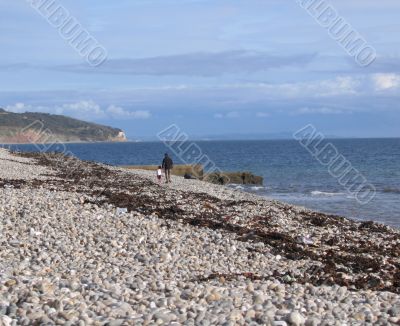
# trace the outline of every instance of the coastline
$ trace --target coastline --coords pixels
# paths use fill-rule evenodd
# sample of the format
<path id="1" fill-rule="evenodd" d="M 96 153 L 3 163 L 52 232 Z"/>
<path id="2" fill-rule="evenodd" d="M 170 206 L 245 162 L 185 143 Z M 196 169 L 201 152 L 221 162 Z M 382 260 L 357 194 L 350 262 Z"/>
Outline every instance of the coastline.
<path id="1" fill-rule="evenodd" d="M 5 291 L 2 299 L 6 304 L 9 319 L 19 322 L 26 317 L 30 322 L 47 320 L 77 323 L 80 319 L 88 323 L 116 321 L 131 324 L 186 322 L 221 324 L 228 319 L 234 324 L 270 324 L 279 320 L 294 325 L 317 325 L 337 321 L 354 325 L 362 325 L 368 322 L 385 325 L 398 324 L 400 307 L 392 311 L 400 301 L 400 231 L 372 222 L 357 222 L 341 217 L 320 213 L 205 182 L 174 177 L 171 185 L 157 185 L 152 171 L 128 170 L 46 154 L 12 154 L 0 148 L 0 185 L 3 222 L 3 250 L 0 255 L 0 287 Z M 26 303 L 33 303 L 41 313 L 27 313 Z M 49 305 L 44 303 L 57 301 L 71 308 L 59 312 L 59 304 Z M 52 314 L 45 310 L 44 305 L 50 306 Z M 26 291 L 36 292 L 26 297 Z"/>
<path id="2" fill-rule="evenodd" d="M 33 145 L 31 146 L 40 145 L 44 145 L 63 144 L 87 144 L 106 143 L 125 143 L 134 142 L 136 141 L 132 141 L 126 140 L 128 141 L 68 141 L 58 142 L 42 143 L 38 142 L 18 143 L 14 143 L 0 142 L 0 148 L 4 145 Z"/>

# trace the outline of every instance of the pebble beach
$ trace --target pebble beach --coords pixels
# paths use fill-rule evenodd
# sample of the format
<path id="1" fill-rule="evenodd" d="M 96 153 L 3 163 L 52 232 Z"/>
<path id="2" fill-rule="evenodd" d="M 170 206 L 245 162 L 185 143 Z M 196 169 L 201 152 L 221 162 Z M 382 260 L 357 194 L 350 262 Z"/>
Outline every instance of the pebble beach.
<path id="1" fill-rule="evenodd" d="M 400 231 L 374 222 L 358 222 L 342 217 L 312 211 L 210 183 L 173 176 L 171 184 L 158 184 L 152 171 L 130 170 L 64 157 L 58 154 L 13 153 L 0 148 L 0 325 L 297 325 L 400 325 Z"/>

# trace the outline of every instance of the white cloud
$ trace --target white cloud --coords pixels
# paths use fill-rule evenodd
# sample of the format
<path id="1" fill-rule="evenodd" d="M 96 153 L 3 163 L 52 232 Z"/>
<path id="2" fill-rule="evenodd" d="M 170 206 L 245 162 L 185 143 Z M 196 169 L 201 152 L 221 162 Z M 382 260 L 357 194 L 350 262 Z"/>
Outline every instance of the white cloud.
<path id="1" fill-rule="evenodd" d="M 107 108 L 106 112 L 110 115 L 116 117 L 126 117 L 136 119 L 147 119 L 151 117 L 151 115 L 149 111 L 145 110 L 132 111 L 126 110 L 118 106 L 112 105 Z"/>
<path id="2" fill-rule="evenodd" d="M 105 114 L 105 113 L 98 104 L 91 100 L 84 100 L 75 103 L 65 104 L 61 106 L 55 106 L 56 110 L 59 110 L 60 113 L 69 112 L 77 112 L 83 114 L 92 114 L 98 117 L 106 115 Z"/>
<path id="3" fill-rule="evenodd" d="M 8 111 L 17 113 L 30 112 L 39 112 L 56 114 L 60 114 L 76 118 L 92 120 L 97 119 L 113 118 L 117 119 L 121 118 L 136 119 L 147 119 L 151 117 L 151 113 L 145 110 L 131 111 L 127 110 L 115 105 L 111 105 L 106 109 L 101 108 L 99 104 L 91 100 L 85 100 L 81 101 L 52 106 L 35 106 L 19 102 L 13 105 L 9 105 L 4 108 Z"/>
<path id="4" fill-rule="evenodd" d="M 389 73 L 379 73 L 381 74 L 376 74 L 372 76 L 372 80 L 376 91 L 388 90 L 390 89 L 399 88 L 400 86 L 400 76 L 399 74 Z"/>
<path id="5" fill-rule="evenodd" d="M 238 112 L 230 112 L 226 114 L 226 117 L 229 118 L 239 118 L 240 116 Z"/>
<path id="6" fill-rule="evenodd" d="M 17 113 L 21 113 L 26 112 L 31 110 L 31 107 L 19 102 L 13 105 L 9 105 L 5 107 L 5 110 L 11 112 Z"/>
<path id="7" fill-rule="evenodd" d="M 225 89 L 252 90 L 256 90 L 260 92 L 265 96 L 268 96 L 272 98 L 290 98 L 313 97 L 325 97 L 349 95 L 354 95 L 362 93 L 364 84 L 367 78 L 363 77 L 339 76 L 338 77 L 331 79 L 294 83 L 283 83 L 279 84 L 265 83 L 250 83 L 228 84 L 220 86 Z"/>
<path id="8" fill-rule="evenodd" d="M 61 114 L 58 112 L 60 108 L 52 108 L 45 106 L 34 106 L 29 104 L 21 103 L 23 102 L 18 102 L 10 106 L 9 104 L 3 108 L 7 111 L 15 113 L 34 112 L 50 113 L 57 114 Z"/>
<path id="9" fill-rule="evenodd" d="M 297 110 L 292 114 L 295 115 L 314 114 L 323 114 L 327 115 L 332 114 L 330 115 L 337 114 L 344 114 L 351 113 L 351 111 L 347 110 L 340 109 L 334 108 L 323 107 L 319 108 L 314 108 L 304 107 Z"/>
<path id="10" fill-rule="evenodd" d="M 270 117 L 270 114 L 265 112 L 257 112 L 256 114 L 256 118 L 257 117 L 263 118 Z"/>
<path id="11" fill-rule="evenodd" d="M 232 112 L 224 113 L 226 114 L 220 113 L 214 114 L 214 118 L 221 119 L 225 118 L 232 119 L 239 118 L 240 116 L 240 114 L 239 113 L 235 111 L 230 111 Z"/>

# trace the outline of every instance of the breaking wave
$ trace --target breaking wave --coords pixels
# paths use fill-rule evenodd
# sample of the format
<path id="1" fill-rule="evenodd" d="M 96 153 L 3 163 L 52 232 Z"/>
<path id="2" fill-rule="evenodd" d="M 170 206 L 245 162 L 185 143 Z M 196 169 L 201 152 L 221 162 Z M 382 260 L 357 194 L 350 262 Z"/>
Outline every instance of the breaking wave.
<path id="1" fill-rule="evenodd" d="M 312 191 L 311 194 L 313 196 L 324 196 L 328 197 L 339 196 L 347 195 L 345 193 L 337 192 L 330 192 L 316 191 Z"/>

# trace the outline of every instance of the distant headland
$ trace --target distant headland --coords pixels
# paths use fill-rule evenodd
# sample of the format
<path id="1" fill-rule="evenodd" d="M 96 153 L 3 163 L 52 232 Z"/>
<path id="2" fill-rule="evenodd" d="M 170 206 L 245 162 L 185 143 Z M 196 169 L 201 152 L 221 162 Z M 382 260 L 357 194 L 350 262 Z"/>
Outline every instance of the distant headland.
<path id="1" fill-rule="evenodd" d="M 56 115 L 45 113 L 28 112 L 24 113 L 13 113 L 0 108 L 0 143 L 5 144 L 38 143 L 65 142 L 125 142 L 127 139 L 124 131 L 120 129 L 93 123 L 83 121 L 61 115 Z"/>

